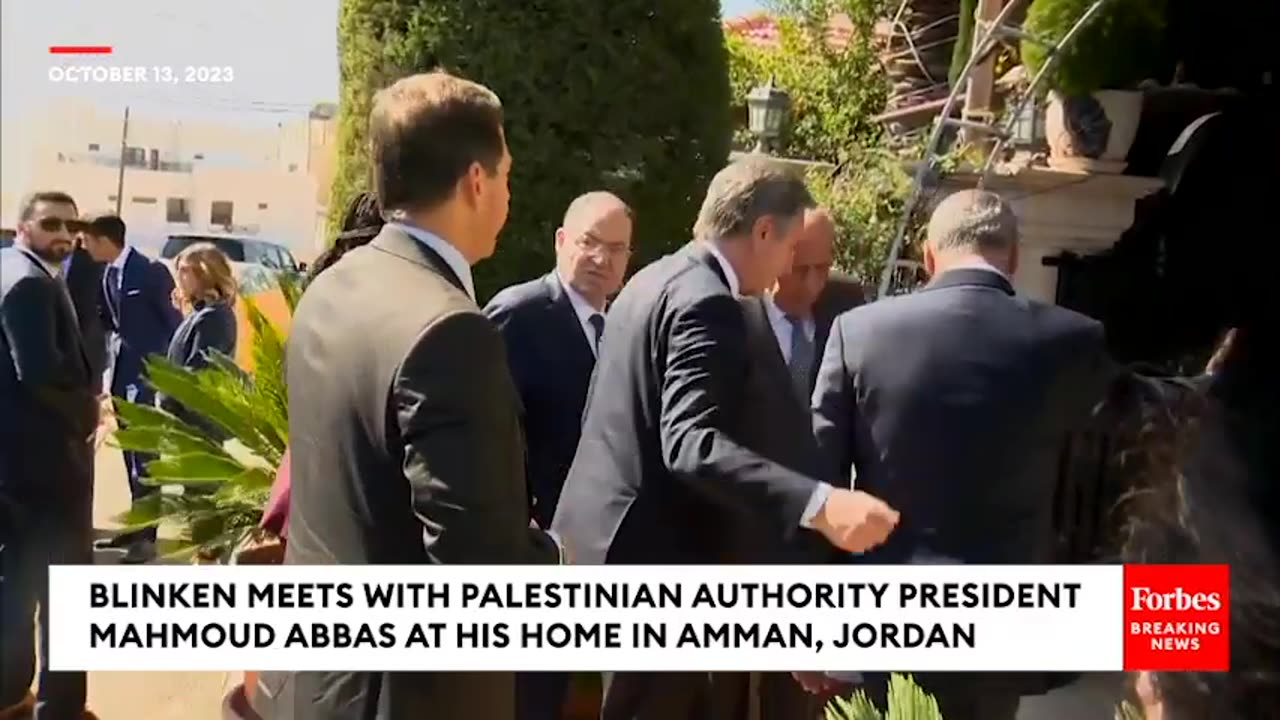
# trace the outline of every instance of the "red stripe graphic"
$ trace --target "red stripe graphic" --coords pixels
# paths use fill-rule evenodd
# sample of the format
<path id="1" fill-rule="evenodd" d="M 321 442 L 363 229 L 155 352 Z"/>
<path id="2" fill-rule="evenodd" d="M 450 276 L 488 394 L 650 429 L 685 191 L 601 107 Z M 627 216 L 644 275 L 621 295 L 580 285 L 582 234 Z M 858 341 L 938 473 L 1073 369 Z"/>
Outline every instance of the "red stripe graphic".
<path id="1" fill-rule="evenodd" d="M 111 54 L 114 49 L 110 46 L 49 46 L 49 54 Z"/>

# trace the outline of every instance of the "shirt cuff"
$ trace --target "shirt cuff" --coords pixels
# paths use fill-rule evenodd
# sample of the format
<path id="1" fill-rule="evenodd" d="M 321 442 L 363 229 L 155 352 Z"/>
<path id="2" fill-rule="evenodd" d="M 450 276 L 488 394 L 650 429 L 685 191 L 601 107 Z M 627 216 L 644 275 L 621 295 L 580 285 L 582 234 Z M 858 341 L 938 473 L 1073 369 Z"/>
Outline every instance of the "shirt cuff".
<path id="1" fill-rule="evenodd" d="M 813 491 L 800 519 L 800 525 L 802 528 L 811 529 L 813 521 L 821 510 L 833 490 L 833 486 L 822 481 Z"/>
<path id="2" fill-rule="evenodd" d="M 542 531 L 552 540 L 558 552 L 558 564 L 563 565 L 569 564 L 569 559 L 567 550 L 560 536 L 556 533 L 550 530 Z"/>

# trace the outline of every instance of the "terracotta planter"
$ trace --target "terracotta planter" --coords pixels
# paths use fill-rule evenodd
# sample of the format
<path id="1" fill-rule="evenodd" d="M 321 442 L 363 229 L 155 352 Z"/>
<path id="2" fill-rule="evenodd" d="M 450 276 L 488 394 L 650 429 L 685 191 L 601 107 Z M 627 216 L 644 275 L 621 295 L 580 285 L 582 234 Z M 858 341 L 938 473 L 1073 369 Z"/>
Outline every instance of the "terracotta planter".
<path id="1" fill-rule="evenodd" d="M 1045 120 L 1045 134 L 1049 149 L 1049 165 L 1057 169 L 1103 173 L 1122 173 L 1127 165 L 1126 156 L 1136 136 L 1143 103 L 1143 94 L 1138 91 L 1116 90 L 1102 90 L 1087 96 L 1064 96 L 1050 91 Z"/>

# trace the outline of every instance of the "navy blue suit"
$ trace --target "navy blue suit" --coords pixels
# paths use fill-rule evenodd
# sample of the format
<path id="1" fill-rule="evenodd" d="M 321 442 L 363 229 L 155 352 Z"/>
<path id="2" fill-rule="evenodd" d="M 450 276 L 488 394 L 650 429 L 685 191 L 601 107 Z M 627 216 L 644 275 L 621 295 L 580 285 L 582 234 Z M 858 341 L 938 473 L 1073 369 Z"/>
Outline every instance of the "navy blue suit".
<path id="1" fill-rule="evenodd" d="M 590 343 L 571 300 L 554 271 L 542 277 L 504 289 L 492 298 L 484 310 L 503 335 L 509 363 L 523 406 L 522 418 L 527 446 L 526 475 L 533 507 L 530 512 L 541 528 L 549 527 L 580 438 L 582 415 L 595 362 Z M 568 673 L 523 673 L 517 676 L 517 713 L 520 720 L 559 720 L 568 687 Z"/>
<path id="2" fill-rule="evenodd" d="M 85 674 L 48 671 L 47 571 L 50 564 L 84 564 L 92 562 L 92 438 L 97 422 L 97 407 L 90 362 L 85 350 L 72 300 L 63 281 L 23 247 L 0 249 L 0 709 L 21 702 L 31 685 L 35 670 L 35 617 L 39 606 L 41 641 L 41 677 L 35 717 L 79 717 L 85 701 Z"/>
<path id="3" fill-rule="evenodd" d="M 198 370 L 209 365 L 211 352 L 217 352 L 229 357 L 235 357 L 237 338 L 237 321 L 231 306 L 224 302 L 205 303 L 199 301 L 190 314 L 185 317 L 174 333 L 166 352 L 166 357 L 170 362 L 190 370 Z M 156 405 L 209 435 L 222 439 L 224 432 L 204 419 L 192 413 L 175 400 L 161 394 L 156 397 Z"/>
<path id="4" fill-rule="evenodd" d="M 569 297 L 554 272 L 540 278 L 507 288 L 495 295 L 485 308 L 485 313 L 500 330 L 506 346 L 509 364 L 522 401 L 527 450 L 526 472 L 534 505 L 532 512 L 540 527 L 549 527 L 580 436 L 582 415 L 595 359 L 587 336 Z"/>
<path id="5" fill-rule="evenodd" d="M 866 562 L 901 563 L 1033 564 L 1053 561 L 1053 504 L 1060 453 L 1069 433 L 1083 425 L 1093 404 L 1101 399 L 1113 373 L 1100 323 L 1071 310 L 1019 297 L 1007 279 L 993 270 L 973 268 L 947 271 L 916 293 L 879 300 L 840 315 L 832 327 L 813 396 L 815 437 L 834 477 L 845 480 L 856 470 L 856 485 L 900 510 L 900 524 L 885 544 L 863 557 Z M 1044 692 L 1044 674 L 921 673 L 916 680 L 937 698 L 945 718 L 992 720 L 1014 717 L 1020 695 Z M 869 687 L 879 692 L 886 677 L 868 674 Z"/>
<path id="6" fill-rule="evenodd" d="M 119 288 L 112 286 L 117 274 L 116 268 L 109 266 L 104 270 L 102 287 L 104 324 L 111 335 L 108 352 L 111 377 L 111 394 L 116 398 L 143 404 L 153 404 L 154 394 L 144 378 L 144 359 L 152 355 L 166 355 L 172 335 L 183 318 L 172 302 L 173 277 L 164 265 L 150 259 L 135 249 L 130 251 L 122 271 L 118 272 Z M 135 501 L 154 490 L 141 482 L 149 456 L 132 452 L 124 452 L 124 460 L 129 478 L 131 494 Z M 140 535 L 154 540 L 155 529 L 151 527 Z"/>

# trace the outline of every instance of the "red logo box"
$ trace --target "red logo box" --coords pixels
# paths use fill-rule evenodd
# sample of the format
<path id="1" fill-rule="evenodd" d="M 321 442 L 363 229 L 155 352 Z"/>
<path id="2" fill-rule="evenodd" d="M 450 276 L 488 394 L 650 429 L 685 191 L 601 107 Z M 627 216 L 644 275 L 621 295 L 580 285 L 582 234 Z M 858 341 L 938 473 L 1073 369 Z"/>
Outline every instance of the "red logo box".
<path id="1" fill-rule="evenodd" d="M 1124 667 L 1125 671 L 1228 671 L 1230 664 L 1230 567 L 1224 565 L 1126 565 L 1124 569 L 1124 620 L 1125 626 Z"/>

